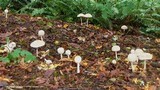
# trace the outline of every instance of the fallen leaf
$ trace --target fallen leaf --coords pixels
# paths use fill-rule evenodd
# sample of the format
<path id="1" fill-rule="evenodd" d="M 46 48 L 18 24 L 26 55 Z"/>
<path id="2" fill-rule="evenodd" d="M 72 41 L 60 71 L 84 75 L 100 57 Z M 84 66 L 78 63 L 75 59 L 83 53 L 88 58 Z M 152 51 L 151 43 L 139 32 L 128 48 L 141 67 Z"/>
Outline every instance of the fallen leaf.
<path id="1" fill-rule="evenodd" d="M 38 77 L 38 79 L 37 77 L 35 81 L 38 83 L 36 84 L 43 84 L 48 81 L 47 80 L 46 78 Z"/>
<path id="2" fill-rule="evenodd" d="M 48 70 L 46 70 L 45 74 L 44 72 L 44 77 L 47 78 L 48 78 L 53 74 L 54 70 L 50 69 Z"/>
<path id="3" fill-rule="evenodd" d="M 8 82 L 12 82 L 13 80 L 8 78 L 2 77 L 0 77 L 0 82 L 4 81 Z"/>
<path id="4" fill-rule="evenodd" d="M 68 24 L 64 24 L 63 27 L 63 28 L 67 28 L 69 25 Z"/>

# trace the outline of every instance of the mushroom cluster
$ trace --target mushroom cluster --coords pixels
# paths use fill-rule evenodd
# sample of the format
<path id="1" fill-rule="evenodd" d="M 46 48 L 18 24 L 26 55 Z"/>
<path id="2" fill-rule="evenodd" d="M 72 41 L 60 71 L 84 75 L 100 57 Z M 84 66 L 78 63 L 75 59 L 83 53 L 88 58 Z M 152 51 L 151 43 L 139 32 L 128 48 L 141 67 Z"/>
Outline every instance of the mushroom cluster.
<path id="1" fill-rule="evenodd" d="M 153 56 L 152 54 L 144 52 L 142 49 L 138 48 L 136 50 L 132 49 L 130 54 L 128 55 L 128 59 L 131 63 L 132 71 L 134 72 L 135 69 L 133 67 L 133 63 L 136 62 L 138 63 L 138 60 L 141 60 L 142 61 L 143 59 L 144 63 L 144 68 L 143 69 L 145 72 L 146 68 L 146 62 L 147 60 L 151 60 Z"/>
<path id="2" fill-rule="evenodd" d="M 85 14 L 81 13 L 77 15 L 78 18 L 79 16 L 81 20 L 81 24 L 82 26 L 83 22 L 82 18 L 86 18 L 87 20 L 86 22 L 87 24 L 88 27 L 88 22 L 89 18 L 92 18 L 92 15 L 89 13 Z"/>
<path id="3" fill-rule="evenodd" d="M 36 56 L 38 57 L 39 52 L 38 49 L 39 48 L 44 46 L 45 44 L 44 40 L 43 39 L 44 34 L 45 34 L 44 30 L 39 30 L 38 32 L 38 36 L 42 37 L 41 38 L 41 40 L 37 40 L 33 41 L 30 45 L 31 47 L 36 49 Z"/>
<path id="4" fill-rule="evenodd" d="M 67 56 L 69 60 L 71 53 L 71 51 L 69 50 L 64 51 L 66 50 L 63 48 L 63 47 L 59 47 L 57 50 L 57 51 L 60 55 L 61 60 L 63 57 L 64 52 Z"/>

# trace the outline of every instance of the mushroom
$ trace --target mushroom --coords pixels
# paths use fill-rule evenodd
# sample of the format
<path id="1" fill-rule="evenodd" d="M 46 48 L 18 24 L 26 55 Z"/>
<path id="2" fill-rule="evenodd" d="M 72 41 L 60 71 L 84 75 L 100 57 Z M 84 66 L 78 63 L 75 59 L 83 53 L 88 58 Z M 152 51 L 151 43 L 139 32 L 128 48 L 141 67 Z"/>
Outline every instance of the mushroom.
<path id="1" fill-rule="evenodd" d="M 30 45 L 32 48 L 36 48 L 36 55 L 38 58 L 38 52 L 39 54 L 38 49 L 39 48 L 45 45 L 45 42 L 41 40 L 37 40 L 33 41 Z"/>
<path id="2" fill-rule="evenodd" d="M 48 64 L 48 65 L 52 63 L 52 60 L 47 60 L 45 57 L 44 61 L 45 59 L 46 64 Z"/>
<path id="3" fill-rule="evenodd" d="M 127 30 L 129 28 L 125 25 L 122 25 L 121 28 L 123 31 Z"/>
<path id="4" fill-rule="evenodd" d="M 139 48 L 137 48 L 134 52 L 137 56 L 138 58 L 140 54 L 141 56 L 141 54 L 145 52 L 141 49 Z M 138 62 L 138 61 L 137 60 L 137 62 Z"/>
<path id="5" fill-rule="evenodd" d="M 39 30 L 38 32 L 38 36 L 40 36 L 42 41 L 43 41 L 43 37 L 45 33 L 44 30 Z"/>
<path id="6" fill-rule="evenodd" d="M 131 63 L 132 72 L 135 72 L 135 67 L 134 63 L 138 60 L 138 58 L 136 54 L 130 53 L 132 54 L 129 54 L 127 58 Z"/>
<path id="7" fill-rule="evenodd" d="M 116 64 L 118 62 L 116 60 L 112 60 L 112 64 Z"/>
<path id="8" fill-rule="evenodd" d="M 62 54 L 64 53 L 64 48 L 63 47 L 59 47 L 57 50 L 57 51 L 60 55 L 60 56 L 62 60 L 63 56 Z"/>
<path id="9" fill-rule="evenodd" d="M 8 52 L 12 52 L 16 46 L 16 43 L 14 42 L 10 42 L 12 43 L 7 43 L 7 44 L 3 46 L 5 46 L 4 51 Z"/>
<path id="10" fill-rule="evenodd" d="M 88 19 L 93 17 L 92 16 L 92 15 L 88 13 L 83 16 L 86 18 L 87 18 L 87 27 L 88 25 Z"/>
<path id="11" fill-rule="evenodd" d="M 81 21 L 81 26 L 83 24 L 82 17 L 84 17 L 84 15 L 85 14 L 81 13 L 76 16 L 79 17 L 80 17 Z"/>
<path id="12" fill-rule="evenodd" d="M 65 53 L 68 57 L 69 59 L 70 57 L 69 56 L 71 55 L 71 51 L 70 50 L 66 50 Z"/>
<path id="13" fill-rule="evenodd" d="M 7 8 L 4 10 L 5 16 L 6 20 L 8 18 L 8 14 L 9 10 Z"/>
<path id="14" fill-rule="evenodd" d="M 74 59 L 74 60 L 77 64 L 77 73 L 80 73 L 80 63 L 82 59 L 81 56 L 76 56 Z"/>
<path id="15" fill-rule="evenodd" d="M 151 60 L 153 56 L 152 54 L 148 53 L 143 53 L 138 56 L 139 60 L 144 60 L 144 72 L 146 69 L 146 64 L 147 60 Z"/>
<path id="16" fill-rule="evenodd" d="M 117 45 L 116 45 L 112 47 L 112 51 L 116 52 L 115 53 L 116 61 L 118 59 L 117 54 L 118 51 L 120 51 L 120 47 Z"/>

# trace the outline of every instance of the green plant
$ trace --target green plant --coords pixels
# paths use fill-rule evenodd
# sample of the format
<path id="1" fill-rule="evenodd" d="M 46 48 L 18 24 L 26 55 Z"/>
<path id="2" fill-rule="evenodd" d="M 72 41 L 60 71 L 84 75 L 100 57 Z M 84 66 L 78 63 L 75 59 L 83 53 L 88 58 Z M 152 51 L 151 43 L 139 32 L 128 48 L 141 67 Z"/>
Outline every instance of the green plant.
<path id="1" fill-rule="evenodd" d="M 132 27 L 141 28 L 141 30 L 145 33 L 153 33 L 159 35 L 160 31 L 160 23 L 160 0 L 0 0 L 2 2 L 0 5 L 1 7 L 5 8 L 5 6 L 9 6 L 11 10 L 12 9 L 16 10 L 17 13 L 27 13 L 32 15 L 33 16 L 43 16 L 47 18 L 54 19 L 60 19 L 69 22 L 71 22 L 79 20 L 76 16 L 80 13 L 88 13 L 92 14 L 93 18 L 91 19 L 91 23 L 102 26 L 102 27 L 111 29 L 119 29 L 120 26 L 124 24 L 128 25 Z"/>
<path id="2" fill-rule="evenodd" d="M 28 63 L 36 60 L 36 57 L 32 55 L 33 54 L 28 51 L 24 50 L 23 50 L 19 48 L 17 49 L 16 49 L 12 52 L 7 54 L 9 55 L 2 57 L 0 57 L 0 61 L 7 63 L 9 63 L 13 61 L 14 63 L 18 63 L 23 59 L 25 60 L 23 61 Z"/>

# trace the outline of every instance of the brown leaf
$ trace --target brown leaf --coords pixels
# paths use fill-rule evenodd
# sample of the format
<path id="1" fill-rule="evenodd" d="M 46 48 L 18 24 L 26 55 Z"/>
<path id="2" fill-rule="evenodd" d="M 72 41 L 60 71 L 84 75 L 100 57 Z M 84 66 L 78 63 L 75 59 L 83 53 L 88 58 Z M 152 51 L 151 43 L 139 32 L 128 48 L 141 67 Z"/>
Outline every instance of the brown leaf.
<path id="1" fill-rule="evenodd" d="M 148 90 L 157 90 L 157 87 L 154 85 L 153 85 L 149 87 Z"/>
<path id="2" fill-rule="evenodd" d="M 120 71 L 119 69 L 114 69 L 116 70 L 112 70 L 110 73 L 111 78 L 112 77 L 117 76 L 119 75 Z"/>
<path id="3" fill-rule="evenodd" d="M 12 82 L 13 80 L 8 78 L 2 77 L 0 77 L 0 82 L 4 81 L 8 82 Z"/>
<path id="4" fill-rule="evenodd" d="M 11 32 L 8 32 L 4 33 L 0 33 L 0 37 L 3 38 L 5 38 L 11 35 L 13 33 Z"/>
<path id="5" fill-rule="evenodd" d="M 47 80 L 46 78 L 38 77 L 38 79 L 37 77 L 35 81 L 39 84 L 43 84 L 48 81 Z"/>
<path id="6" fill-rule="evenodd" d="M 75 43 L 69 43 L 69 46 L 71 46 L 75 48 L 82 49 L 81 46 Z"/>
<path id="7" fill-rule="evenodd" d="M 54 70 L 48 69 L 50 70 L 46 70 L 45 74 L 44 72 L 44 77 L 47 78 L 48 78 L 53 74 Z"/>

